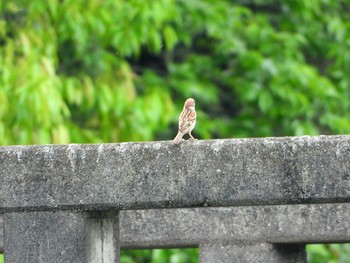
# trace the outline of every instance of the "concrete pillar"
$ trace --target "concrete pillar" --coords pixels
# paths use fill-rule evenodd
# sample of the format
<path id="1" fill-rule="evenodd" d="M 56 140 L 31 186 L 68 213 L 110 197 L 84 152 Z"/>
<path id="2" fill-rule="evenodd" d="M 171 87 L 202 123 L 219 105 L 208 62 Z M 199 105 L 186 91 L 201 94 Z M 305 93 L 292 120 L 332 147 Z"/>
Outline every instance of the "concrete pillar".
<path id="1" fill-rule="evenodd" d="M 87 262 L 92 263 L 114 263 L 119 262 L 120 255 L 119 238 L 119 218 L 117 212 L 98 212 L 89 215 L 87 219 L 88 224 L 86 236 L 87 236 Z"/>
<path id="2" fill-rule="evenodd" d="M 216 262 L 225 263 L 259 263 L 263 262 L 276 263 L 306 263 L 306 254 L 304 245 L 276 245 L 267 243 L 253 244 L 243 244 L 205 244 L 200 246 L 200 263 L 212 263 Z"/>
<path id="3" fill-rule="evenodd" d="M 96 213 L 92 216 L 85 213 L 75 213 L 67 211 L 58 211 L 56 212 L 16 212 L 4 214 L 4 236 L 5 240 L 4 244 L 5 260 L 6 263 L 59 263 L 63 262 L 68 263 L 114 263 L 119 262 L 118 218 L 118 214 L 114 213 Z"/>

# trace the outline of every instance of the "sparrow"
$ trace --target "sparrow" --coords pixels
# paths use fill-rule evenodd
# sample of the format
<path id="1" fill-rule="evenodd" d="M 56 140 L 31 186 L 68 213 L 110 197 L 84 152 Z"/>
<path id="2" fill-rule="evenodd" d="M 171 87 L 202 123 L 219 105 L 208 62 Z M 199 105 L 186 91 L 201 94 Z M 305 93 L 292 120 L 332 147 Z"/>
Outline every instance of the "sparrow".
<path id="1" fill-rule="evenodd" d="M 189 98 L 185 101 L 183 109 L 179 117 L 179 125 L 178 132 L 176 136 L 173 141 L 173 143 L 178 144 L 181 142 L 183 136 L 188 133 L 191 139 L 195 139 L 191 134 L 191 132 L 195 126 L 196 122 L 196 121 L 195 100 L 193 98 Z"/>

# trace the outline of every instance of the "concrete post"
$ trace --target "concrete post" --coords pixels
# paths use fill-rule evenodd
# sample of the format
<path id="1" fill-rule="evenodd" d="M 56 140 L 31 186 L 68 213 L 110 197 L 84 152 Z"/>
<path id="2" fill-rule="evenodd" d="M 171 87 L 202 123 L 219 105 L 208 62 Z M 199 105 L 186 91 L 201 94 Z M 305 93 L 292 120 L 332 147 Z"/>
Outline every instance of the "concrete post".
<path id="1" fill-rule="evenodd" d="M 212 263 L 216 262 L 225 263 L 259 263 L 263 262 L 276 263 L 306 263 L 306 257 L 305 246 L 301 245 L 276 245 L 267 243 L 253 244 L 243 244 L 205 244 L 200 246 L 200 263 Z"/>
<path id="2" fill-rule="evenodd" d="M 87 262 L 92 263 L 115 263 L 119 262 L 120 255 L 119 242 L 119 220 L 117 212 L 98 212 L 96 213 L 90 214 L 87 220 L 88 224 L 86 236 L 87 236 L 87 245 L 86 249 L 87 255 Z"/>
<path id="3" fill-rule="evenodd" d="M 93 216 L 82 213 L 77 213 L 65 211 L 49 212 L 23 212 L 4 213 L 4 232 L 5 242 L 4 246 L 6 263 L 59 263 L 63 262 L 68 263 L 119 263 L 118 220 L 118 215 L 115 213 L 94 213 Z"/>

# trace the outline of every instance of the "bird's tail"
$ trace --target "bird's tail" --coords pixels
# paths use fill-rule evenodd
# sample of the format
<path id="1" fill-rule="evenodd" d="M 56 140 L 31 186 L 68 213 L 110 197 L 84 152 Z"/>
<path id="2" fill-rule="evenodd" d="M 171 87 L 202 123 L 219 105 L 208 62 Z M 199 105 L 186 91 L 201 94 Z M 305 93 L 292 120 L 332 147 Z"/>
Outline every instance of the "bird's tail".
<path id="1" fill-rule="evenodd" d="M 180 131 L 179 131 L 175 138 L 174 137 L 173 143 L 175 144 L 179 144 L 181 142 L 183 135 Z"/>

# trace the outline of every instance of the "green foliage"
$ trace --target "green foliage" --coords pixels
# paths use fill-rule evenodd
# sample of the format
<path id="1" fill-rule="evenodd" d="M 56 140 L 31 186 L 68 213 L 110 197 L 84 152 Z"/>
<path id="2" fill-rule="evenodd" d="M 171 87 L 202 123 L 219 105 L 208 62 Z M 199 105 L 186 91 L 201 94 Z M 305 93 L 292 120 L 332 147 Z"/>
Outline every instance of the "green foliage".
<path id="1" fill-rule="evenodd" d="M 222 1 L 150 0 L 66 1 L 17 1 L 4 1 L 1 12 L 0 29 L 0 42 L 2 54 L 0 58 L 0 144 L 21 144 L 105 142 L 169 139 L 175 135 L 177 115 L 185 98 L 191 96 L 196 98 L 199 112 L 198 127 L 195 132 L 201 139 L 210 138 L 345 133 L 350 129 L 349 106 L 348 102 L 350 78 L 348 73 L 350 57 L 349 40 L 349 2 L 345 0 L 286 1 L 278 4 L 272 1 Z"/>
<path id="2" fill-rule="evenodd" d="M 198 122 L 193 134 L 201 139 L 235 137 L 334 134 L 349 133 L 350 129 L 350 27 L 350 0 L 290 0 L 286 1 L 262 0 L 213 1 L 163 0 L 134 0 L 46 1 L 4 0 L 0 5 L 0 144 L 87 143 L 171 139 L 176 135 L 177 117 L 185 99 L 191 96 L 197 100 Z M 334 261 L 334 251 L 346 252 L 347 246 L 308 246 L 311 262 L 323 262 L 322 256 Z M 140 253 L 150 260 L 158 253 L 169 261 L 171 256 L 157 251 Z M 122 257 L 130 262 L 136 261 L 126 254 Z M 174 255 L 183 253 L 176 250 Z"/>
<path id="3" fill-rule="evenodd" d="M 135 250 L 131 251 L 131 250 L 122 251 L 121 259 L 121 263 L 194 263 L 198 262 L 198 249 L 156 249 L 152 250 Z"/>
<path id="4" fill-rule="evenodd" d="M 29 144 L 82 142 L 94 142 L 152 140 L 156 131 L 166 128 L 172 117 L 174 106 L 169 93 L 161 86 L 150 79 L 136 74 L 125 56 L 139 56 L 143 46 L 147 45 L 150 52 L 160 52 L 164 32 L 167 48 L 172 48 L 177 38 L 167 22 L 173 14 L 168 7 L 171 1 L 161 1 L 157 3 L 150 1 L 91 1 L 87 4 L 83 1 L 49 1 L 5 1 L 2 13 L 0 36 L 2 49 L 0 68 L 2 75 L 0 86 L 0 144 Z M 156 18 L 150 15 L 153 11 L 160 15 Z"/>
<path id="5" fill-rule="evenodd" d="M 309 245 L 307 246 L 308 258 L 308 262 L 311 263 L 345 263 L 349 262 L 350 254 L 350 244 L 331 244 L 327 245 Z"/>
<path id="6" fill-rule="evenodd" d="M 3 254 L 0 254 L 0 263 L 4 263 L 4 258 Z"/>

